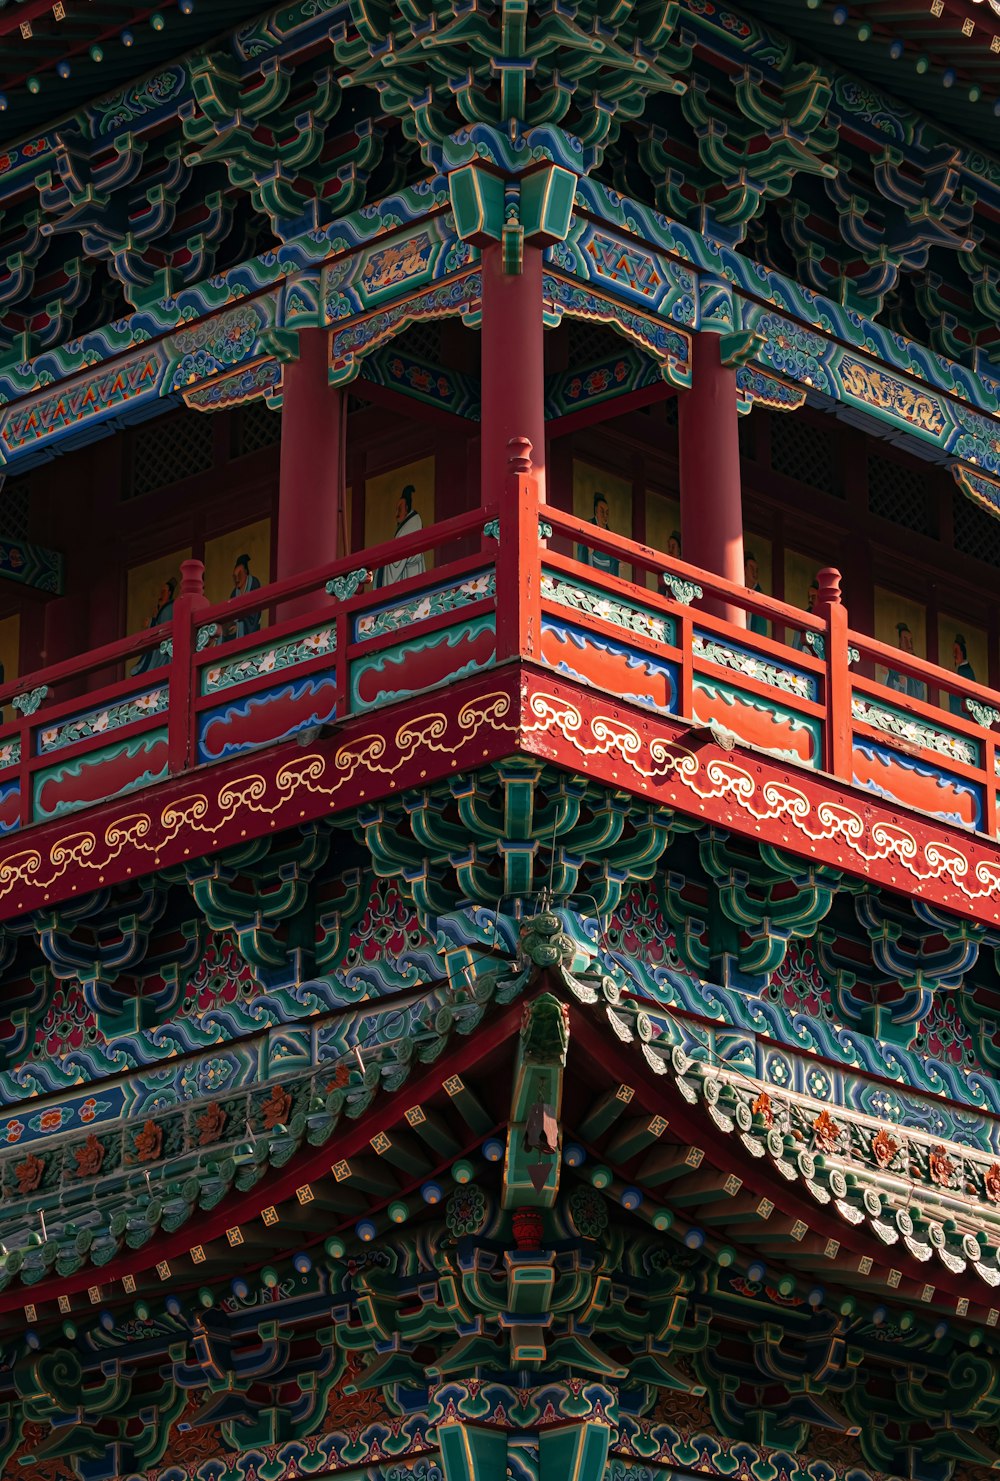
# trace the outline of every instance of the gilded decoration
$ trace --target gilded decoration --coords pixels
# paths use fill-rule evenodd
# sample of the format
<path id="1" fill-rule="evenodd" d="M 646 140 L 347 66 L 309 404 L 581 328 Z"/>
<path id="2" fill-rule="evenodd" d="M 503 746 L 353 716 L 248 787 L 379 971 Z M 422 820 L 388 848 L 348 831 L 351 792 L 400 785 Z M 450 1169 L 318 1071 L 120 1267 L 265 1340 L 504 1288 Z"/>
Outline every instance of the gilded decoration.
<path id="1" fill-rule="evenodd" d="M 848 394 L 860 402 L 917 427 L 936 438 L 948 430 L 949 422 L 938 399 L 929 392 L 889 374 L 875 366 L 845 355 L 840 362 L 841 381 Z"/>

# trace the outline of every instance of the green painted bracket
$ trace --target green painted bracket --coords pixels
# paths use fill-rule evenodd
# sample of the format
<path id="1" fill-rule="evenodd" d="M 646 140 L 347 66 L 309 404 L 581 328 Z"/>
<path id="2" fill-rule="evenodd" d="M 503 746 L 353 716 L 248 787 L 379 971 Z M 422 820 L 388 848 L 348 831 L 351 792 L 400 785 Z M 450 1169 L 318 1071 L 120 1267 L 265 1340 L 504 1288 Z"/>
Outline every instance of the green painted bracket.
<path id="1" fill-rule="evenodd" d="M 62 595 L 64 589 L 63 572 L 63 555 L 58 551 L 26 542 L 3 539 L 0 543 L 0 579 L 31 587 L 55 595 Z"/>
<path id="2" fill-rule="evenodd" d="M 469 164 L 452 171 L 448 178 L 449 193 L 458 236 L 478 247 L 500 240 L 504 224 L 505 182 L 502 177 L 475 164 Z"/>
<path id="3" fill-rule="evenodd" d="M 505 1432 L 493 1429 L 476 1428 L 466 1424 L 456 1422 L 437 1425 L 437 1430 L 445 1481 L 503 1481 L 507 1474 L 507 1437 Z"/>
<path id="4" fill-rule="evenodd" d="M 522 1029 L 515 1066 L 509 1123 L 509 1134 L 503 1181 L 503 1204 L 505 1208 L 554 1206 L 559 1190 L 562 1135 L 558 1130 L 557 1145 L 551 1153 L 529 1144 L 529 1120 L 535 1107 L 549 1109 L 559 1124 L 568 1039 L 568 1030 L 560 1002 L 549 994 L 543 994 L 529 1006 Z"/>
<path id="5" fill-rule="evenodd" d="M 297 360 L 299 356 L 299 336 L 297 331 L 285 329 L 268 328 L 261 331 L 261 341 L 279 363 L 283 364 Z"/>
<path id="6" fill-rule="evenodd" d="M 606 1425 L 595 1422 L 589 1422 L 540 1433 L 539 1438 L 539 1481 L 603 1481 L 609 1448 L 610 1432 Z"/>
<path id="7" fill-rule="evenodd" d="M 513 273 L 519 272 L 524 244 L 544 247 L 566 239 L 571 225 L 577 178 L 569 169 L 551 164 L 535 170 L 512 185 L 501 176 L 475 163 L 456 168 L 448 177 L 451 204 L 459 237 L 479 247 L 498 241 L 503 243 L 504 271 Z M 517 198 L 511 201 L 512 188 Z"/>
<path id="8" fill-rule="evenodd" d="M 764 337 L 749 331 L 733 331 L 720 334 L 720 356 L 723 366 L 737 368 L 751 362 L 766 343 Z"/>

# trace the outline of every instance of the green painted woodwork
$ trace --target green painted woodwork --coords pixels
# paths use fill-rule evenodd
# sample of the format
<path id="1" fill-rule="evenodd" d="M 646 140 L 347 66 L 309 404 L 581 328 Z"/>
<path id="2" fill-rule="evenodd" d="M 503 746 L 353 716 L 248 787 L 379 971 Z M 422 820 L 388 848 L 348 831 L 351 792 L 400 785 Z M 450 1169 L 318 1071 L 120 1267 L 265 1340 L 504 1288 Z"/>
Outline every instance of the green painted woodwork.
<path id="1" fill-rule="evenodd" d="M 539 1437 L 539 1481 L 603 1481 L 609 1446 L 609 1430 L 596 1422 L 562 1428 Z"/>
<path id="2" fill-rule="evenodd" d="M 504 1168 L 503 1207 L 550 1207 L 557 1197 L 560 1183 L 561 1136 L 550 1149 L 541 1145 L 537 1129 L 532 1142 L 532 1112 L 538 1121 L 543 1109 L 558 1127 L 562 1103 L 562 1083 L 568 1040 L 568 1028 L 561 1003 L 545 994 L 532 1003 L 526 1013 L 517 1054 L 509 1120 L 508 1144 Z"/>
<path id="3" fill-rule="evenodd" d="M 673 39 L 681 14 L 676 0 L 654 0 L 648 5 L 619 4 L 610 15 L 598 0 L 585 0 L 570 11 L 551 9 L 530 18 L 528 0 L 509 0 L 500 7 L 466 6 L 447 0 L 440 4 L 399 6 L 380 0 L 350 0 L 351 29 L 335 41 L 334 50 L 351 86 L 377 87 L 382 112 L 400 118 L 405 135 L 418 141 L 428 161 L 461 125 L 486 124 L 515 131 L 560 125 L 579 138 L 588 161 L 599 160 L 624 123 L 640 116 L 648 96 L 683 92 L 685 85 L 678 75 L 689 63 L 691 51 L 682 38 Z"/>
<path id="4" fill-rule="evenodd" d="M 507 1475 L 507 1437 L 505 1433 L 460 1423 L 448 1423 L 438 1426 L 438 1433 L 444 1481 L 502 1481 Z"/>

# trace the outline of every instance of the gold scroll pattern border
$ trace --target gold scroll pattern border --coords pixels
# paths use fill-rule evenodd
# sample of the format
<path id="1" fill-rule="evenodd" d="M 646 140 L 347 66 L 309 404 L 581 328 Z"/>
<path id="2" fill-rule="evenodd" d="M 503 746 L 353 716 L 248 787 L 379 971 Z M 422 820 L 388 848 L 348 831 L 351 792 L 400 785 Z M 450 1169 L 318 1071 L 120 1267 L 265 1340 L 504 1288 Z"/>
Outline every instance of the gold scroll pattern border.
<path id="1" fill-rule="evenodd" d="M 205 787 L 165 804 L 160 810 L 139 810 L 113 819 L 103 831 L 86 827 L 60 836 L 47 850 L 27 847 L 0 860 L 0 902 L 20 886 L 39 892 L 50 891 L 71 868 L 98 874 L 128 850 L 148 857 L 147 864 L 157 867 L 162 852 L 183 834 L 204 840 L 204 850 L 240 813 L 272 818 L 299 794 L 336 803 L 338 793 L 362 772 L 395 787 L 394 776 L 419 754 L 456 755 L 486 728 L 491 736 L 503 733 L 515 738 L 519 727 L 509 719 L 514 701 L 509 693 L 497 691 L 470 698 L 451 715 L 439 710 L 428 711 L 401 723 L 393 734 L 371 733 L 344 742 L 330 756 L 311 751 L 281 765 L 271 780 L 259 770 L 221 782 L 214 795 Z"/>
<path id="2" fill-rule="evenodd" d="M 522 737 L 537 733 L 559 737 L 585 760 L 604 758 L 615 760 L 640 780 L 641 791 L 653 784 L 676 783 L 702 802 L 725 801 L 753 823 L 783 822 L 810 843 L 837 843 L 865 865 L 891 863 L 922 883 L 944 879 L 969 902 L 995 900 L 1000 892 L 1000 866 L 982 858 L 973 864 L 968 854 L 943 835 L 922 841 L 906 827 L 889 819 L 874 819 L 867 825 L 862 814 L 843 801 L 811 798 L 791 781 L 776 777 L 756 777 L 734 756 L 701 758 L 686 746 L 682 735 L 675 739 L 668 734 L 643 733 L 617 715 L 594 713 L 587 716 L 563 696 L 535 689 L 528 698 L 528 712 L 522 724 Z"/>

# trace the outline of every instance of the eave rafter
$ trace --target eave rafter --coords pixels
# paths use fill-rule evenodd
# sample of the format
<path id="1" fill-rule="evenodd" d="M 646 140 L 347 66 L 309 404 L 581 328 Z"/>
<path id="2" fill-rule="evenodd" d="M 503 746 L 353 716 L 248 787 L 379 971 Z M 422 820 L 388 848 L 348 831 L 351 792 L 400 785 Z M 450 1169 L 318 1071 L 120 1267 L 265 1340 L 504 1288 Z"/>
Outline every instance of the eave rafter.
<path id="1" fill-rule="evenodd" d="M 984 1358 L 921 1350 L 918 1334 L 945 1313 L 973 1316 L 992 1291 L 1000 1218 L 982 1189 L 965 1194 L 967 1214 L 955 1216 L 949 1178 L 976 1179 L 967 1151 L 900 1127 L 884 1128 L 841 1109 L 834 1117 L 797 1095 L 773 1096 L 767 1087 L 721 1065 L 693 1026 L 625 998 L 610 978 L 575 966 L 577 950 L 552 915 L 525 923 L 518 962 L 478 978 L 474 992 L 456 999 L 445 1045 L 420 1048 L 427 1069 L 378 1056 L 347 1073 L 324 1107 L 272 1127 L 267 1148 L 238 1155 L 234 1187 L 196 1220 L 79 1277 L 55 1277 L 0 1296 L 0 1308 L 29 1302 L 37 1352 L 14 1376 L 28 1417 L 56 1422 L 66 1406 L 64 1387 L 39 1381 L 59 1353 L 62 1295 L 81 1333 L 93 1323 L 82 1293 L 96 1283 L 106 1313 L 117 1308 L 120 1288 L 151 1312 L 187 1269 L 210 1288 L 239 1250 L 243 1270 L 258 1268 L 297 1240 L 303 1269 L 328 1270 L 333 1329 L 317 1346 L 307 1307 L 281 1330 L 234 1321 L 218 1306 L 174 1325 L 173 1378 L 180 1393 L 207 1388 L 197 1423 L 220 1423 L 228 1443 L 242 1447 L 310 1433 L 322 1417 L 314 1402 L 290 1401 L 288 1381 L 308 1367 L 324 1395 L 350 1364 L 348 1394 L 409 1386 L 548 1362 L 601 1383 L 707 1395 L 720 1433 L 795 1453 L 823 1428 L 857 1435 L 870 1464 L 898 1471 L 908 1453 L 923 1449 L 922 1474 L 946 1476 L 955 1460 L 990 1460 L 972 1427 L 994 1421 L 997 1402 Z M 62 1370 L 92 1408 L 109 1416 L 97 1451 L 128 1434 L 135 1386 L 96 1383 L 86 1345 Z M 873 1341 L 870 1312 L 878 1305 L 918 1312 L 911 1355 L 905 1325 L 887 1348 Z M 903 1388 L 892 1426 L 875 1426 L 881 1383 L 915 1360 L 925 1375 Z M 392 1225 L 416 1219 L 416 1243 L 401 1244 L 385 1269 L 361 1258 L 368 1225 L 395 1249 Z M 797 1334 L 787 1340 L 772 1322 L 738 1359 L 731 1343 L 776 1298 Z M 419 1227 L 444 1199 L 459 1246 L 421 1242 Z M 396 1290 L 435 1249 L 418 1308 Z M 490 1171 L 491 1139 L 509 1143 L 500 1186 Z M 511 1219 L 520 1254 L 498 1270 L 495 1249 L 510 1237 Z M 582 1238 L 581 1254 L 553 1261 L 549 1243 Z M 46 1453 L 74 1453 L 61 1423 Z M 771 1298 L 763 1265 L 789 1271 Z M 152 1187 L 170 1186 L 167 1168 L 150 1162 Z M 750 1270 L 739 1300 L 726 1271 Z M 912 1199 L 921 1156 L 919 1214 Z M 1000 1192 L 1000 1167 L 987 1173 Z"/>

